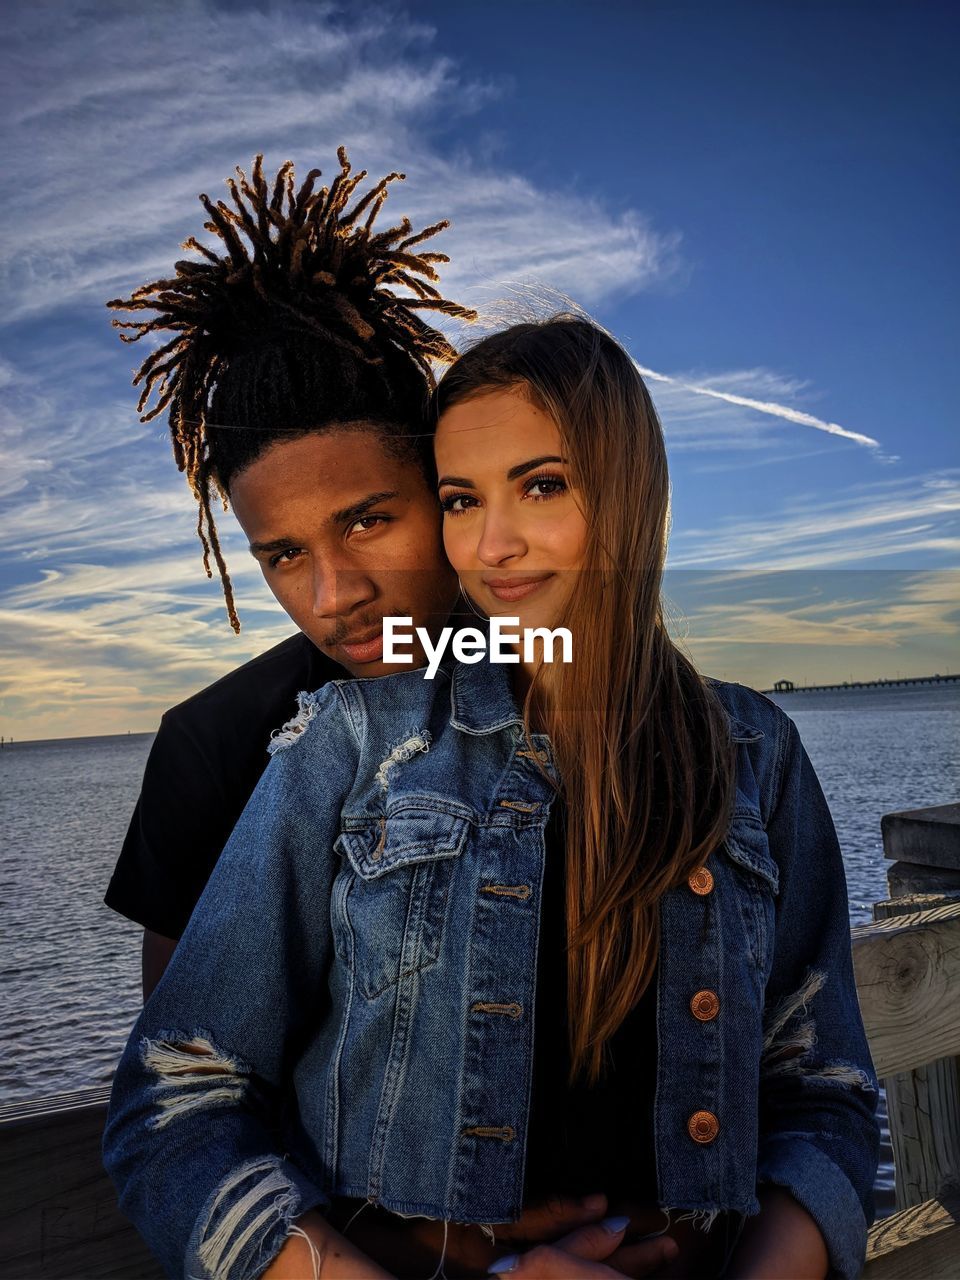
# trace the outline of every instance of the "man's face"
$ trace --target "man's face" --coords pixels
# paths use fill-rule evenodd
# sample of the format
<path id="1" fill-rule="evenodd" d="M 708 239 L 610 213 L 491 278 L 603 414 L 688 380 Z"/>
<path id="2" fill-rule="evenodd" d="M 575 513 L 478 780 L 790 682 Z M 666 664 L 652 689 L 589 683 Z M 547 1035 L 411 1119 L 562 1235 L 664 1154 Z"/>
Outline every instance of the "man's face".
<path id="1" fill-rule="evenodd" d="M 382 617 L 409 616 L 435 640 L 457 597 L 457 580 L 443 553 L 440 507 L 417 464 L 390 454 L 376 430 L 333 429 L 275 443 L 230 482 L 230 500 L 270 589 L 289 616 L 319 649 L 355 676 L 375 676 L 410 668 L 382 663 Z M 422 665 L 426 657 L 414 646 L 414 665 Z"/>

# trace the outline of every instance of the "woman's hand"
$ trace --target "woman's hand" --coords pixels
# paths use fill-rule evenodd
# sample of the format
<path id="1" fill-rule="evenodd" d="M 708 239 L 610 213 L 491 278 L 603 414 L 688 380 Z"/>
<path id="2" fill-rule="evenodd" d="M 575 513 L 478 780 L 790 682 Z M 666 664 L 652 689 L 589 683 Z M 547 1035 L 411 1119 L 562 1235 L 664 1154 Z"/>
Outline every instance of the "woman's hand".
<path id="1" fill-rule="evenodd" d="M 583 1226 L 551 1243 L 537 1245 L 524 1253 L 504 1255 L 488 1268 L 489 1274 L 514 1276 L 519 1280 L 608 1280 L 628 1276 L 636 1279 L 655 1275 L 660 1268 L 675 1258 L 678 1251 L 676 1243 L 668 1236 L 657 1236 L 629 1246 L 622 1245 L 623 1236 L 630 1221 L 628 1217 L 616 1217 Z"/>
<path id="2" fill-rule="evenodd" d="M 608 1199 L 605 1193 L 599 1192 L 577 1198 L 560 1192 L 524 1208 L 521 1216 L 515 1223 L 496 1224 L 496 1241 L 505 1247 L 506 1251 L 513 1253 L 527 1250 L 540 1243 L 552 1243 L 581 1227 L 597 1222 L 608 1214 Z"/>

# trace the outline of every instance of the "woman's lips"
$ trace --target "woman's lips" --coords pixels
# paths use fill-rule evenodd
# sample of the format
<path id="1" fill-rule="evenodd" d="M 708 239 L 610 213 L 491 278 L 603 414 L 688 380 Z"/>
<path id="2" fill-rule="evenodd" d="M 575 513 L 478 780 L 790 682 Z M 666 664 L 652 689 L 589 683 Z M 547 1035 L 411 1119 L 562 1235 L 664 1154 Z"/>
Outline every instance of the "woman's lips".
<path id="1" fill-rule="evenodd" d="M 381 659 L 383 654 L 383 637 L 381 629 L 372 638 L 361 641 L 342 642 L 339 647 L 352 663 L 365 664 Z"/>
<path id="2" fill-rule="evenodd" d="M 526 598 L 552 578 L 553 574 L 549 573 L 536 577 L 492 579 L 482 579 L 487 589 L 498 599 L 509 602 L 513 602 Z"/>

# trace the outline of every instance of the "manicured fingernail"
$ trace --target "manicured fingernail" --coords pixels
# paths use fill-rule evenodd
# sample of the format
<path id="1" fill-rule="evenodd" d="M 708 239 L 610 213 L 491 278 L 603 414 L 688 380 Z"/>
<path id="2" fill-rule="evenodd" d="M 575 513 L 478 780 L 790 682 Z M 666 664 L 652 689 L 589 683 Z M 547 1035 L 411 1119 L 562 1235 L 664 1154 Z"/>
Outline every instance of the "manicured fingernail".
<path id="1" fill-rule="evenodd" d="M 630 1216 L 616 1216 L 608 1218 L 602 1220 L 601 1225 L 609 1232 L 613 1234 L 619 1233 L 625 1230 L 630 1221 Z"/>
<path id="2" fill-rule="evenodd" d="M 595 1193 L 582 1198 L 581 1207 L 588 1211 L 599 1211 L 606 1207 L 606 1196 L 601 1193 Z"/>
<path id="3" fill-rule="evenodd" d="M 518 1264 L 519 1260 L 519 1255 L 507 1255 L 497 1260 L 488 1267 L 488 1274 L 500 1274 L 514 1270 Z"/>

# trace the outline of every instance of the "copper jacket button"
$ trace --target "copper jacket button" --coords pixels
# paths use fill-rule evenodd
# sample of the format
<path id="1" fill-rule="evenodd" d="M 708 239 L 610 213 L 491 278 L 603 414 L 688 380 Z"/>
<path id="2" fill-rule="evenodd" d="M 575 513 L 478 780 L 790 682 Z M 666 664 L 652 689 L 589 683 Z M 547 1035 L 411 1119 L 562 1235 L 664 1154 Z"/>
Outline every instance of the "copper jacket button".
<path id="1" fill-rule="evenodd" d="M 690 1118 L 688 1122 L 688 1132 L 694 1141 L 701 1144 L 708 1144 L 714 1141 L 719 1132 L 719 1123 L 716 1116 L 708 1111 L 697 1111 Z"/>
<path id="2" fill-rule="evenodd" d="M 714 879 L 712 874 L 705 866 L 701 866 L 691 873 L 688 879 L 689 888 L 699 896 L 705 896 L 712 892 L 714 885 Z"/>
<path id="3" fill-rule="evenodd" d="M 715 992 L 708 990 L 703 990 L 696 993 L 691 999 L 690 1007 L 694 1017 L 703 1022 L 711 1021 L 717 1016 L 720 1006 L 719 1000 Z"/>

